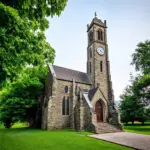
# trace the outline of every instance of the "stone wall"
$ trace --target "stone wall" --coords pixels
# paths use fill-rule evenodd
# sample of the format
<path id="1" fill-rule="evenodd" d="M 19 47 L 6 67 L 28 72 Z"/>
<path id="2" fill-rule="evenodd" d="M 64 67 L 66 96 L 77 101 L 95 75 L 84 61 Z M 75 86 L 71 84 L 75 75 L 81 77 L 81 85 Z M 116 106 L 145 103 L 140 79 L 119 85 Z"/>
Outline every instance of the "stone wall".
<path id="1" fill-rule="evenodd" d="M 71 127 L 76 128 L 78 128 L 79 121 L 80 116 L 80 112 L 79 108 L 80 104 L 78 101 L 78 97 L 76 94 L 73 98 L 73 82 L 72 82 L 61 80 L 53 79 L 55 80 L 53 84 L 52 91 L 52 96 L 50 100 L 49 98 L 48 107 L 48 117 L 47 128 L 50 129 L 59 129 Z M 62 115 L 62 100 L 64 96 L 65 96 L 67 100 L 67 97 L 69 97 L 69 115 Z M 75 87 L 77 86 L 83 89 L 88 88 L 90 88 L 90 85 L 83 84 L 79 83 L 75 83 Z M 69 91 L 68 89 L 68 93 L 65 93 L 64 89 L 66 85 L 67 87 L 68 85 Z M 75 103 L 74 107 L 73 108 L 74 101 Z M 54 87 L 55 85 L 55 88 Z"/>
<path id="2" fill-rule="evenodd" d="M 92 122 L 92 121 L 91 118 L 92 120 L 91 115 L 91 111 L 85 99 L 83 98 L 81 98 L 80 101 L 80 130 L 85 130 L 89 128 L 89 126 Z"/>

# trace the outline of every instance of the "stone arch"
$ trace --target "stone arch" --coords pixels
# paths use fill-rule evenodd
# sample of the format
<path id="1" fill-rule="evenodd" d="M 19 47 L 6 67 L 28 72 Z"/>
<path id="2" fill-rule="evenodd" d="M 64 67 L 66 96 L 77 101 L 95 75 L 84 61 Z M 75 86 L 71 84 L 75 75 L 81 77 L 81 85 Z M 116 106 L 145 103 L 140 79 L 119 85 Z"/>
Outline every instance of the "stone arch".
<path id="1" fill-rule="evenodd" d="M 92 103 L 94 110 L 95 115 L 96 115 L 95 108 L 97 102 L 99 101 L 101 103 L 103 110 L 103 122 L 107 122 L 108 112 L 108 106 L 106 100 L 101 98 L 95 99 L 97 97 L 95 97 L 92 102 Z"/>
<path id="2" fill-rule="evenodd" d="M 102 29 L 98 29 L 97 32 L 97 39 L 101 41 L 104 41 L 104 35 Z"/>

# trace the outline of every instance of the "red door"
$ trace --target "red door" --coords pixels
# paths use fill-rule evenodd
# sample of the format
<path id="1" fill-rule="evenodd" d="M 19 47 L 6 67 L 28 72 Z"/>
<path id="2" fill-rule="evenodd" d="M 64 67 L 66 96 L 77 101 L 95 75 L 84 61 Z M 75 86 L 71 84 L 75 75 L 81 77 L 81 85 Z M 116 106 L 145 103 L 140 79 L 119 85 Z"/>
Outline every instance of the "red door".
<path id="1" fill-rule="evenodd" d="M 95 107 L 95 110 L 97 118 L 97 122 L 102 122 L 103 120 L 103 110 L 102 105 L 98 100 Z"/>

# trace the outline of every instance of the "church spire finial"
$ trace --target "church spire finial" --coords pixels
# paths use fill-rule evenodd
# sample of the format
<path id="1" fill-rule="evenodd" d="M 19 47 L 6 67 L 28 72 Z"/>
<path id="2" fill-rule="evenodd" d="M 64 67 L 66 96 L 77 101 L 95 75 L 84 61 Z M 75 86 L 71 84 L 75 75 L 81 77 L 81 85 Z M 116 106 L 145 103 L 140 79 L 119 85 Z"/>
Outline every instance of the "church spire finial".
<path id="1" fill-rule="evenodd" d="M 97 13 L 95 11 L 95 17 L 97 17 Z"/>

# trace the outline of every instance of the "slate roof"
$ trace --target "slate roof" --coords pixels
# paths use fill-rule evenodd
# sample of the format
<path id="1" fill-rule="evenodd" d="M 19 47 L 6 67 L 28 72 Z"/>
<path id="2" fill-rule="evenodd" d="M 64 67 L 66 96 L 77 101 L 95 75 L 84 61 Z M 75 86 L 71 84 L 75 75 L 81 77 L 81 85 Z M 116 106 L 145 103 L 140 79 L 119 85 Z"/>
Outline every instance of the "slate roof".
<path id="1" fill-rule="evenodd" d="M 75 82 L 87 84 L 91 84 L 90 85 L 92 84 L 90 77 L 87 73 L 82 72 L 73 70 L 72 69 L 64 68 L 59 66 L 53 65 L 54 70 L 56 74 L 56 78 L 59 79 L 69 81 L 73 81 L 74 78 Z"/>
<path id="2" fill-rule="evenodd" d="M 89 100 L 91 101 L 96 92 L 98 88 L 97 86 L 96 88 L 90 89 L 88 93 Z"/>

